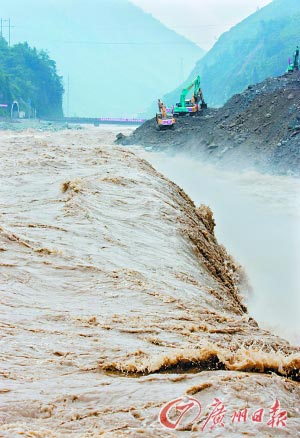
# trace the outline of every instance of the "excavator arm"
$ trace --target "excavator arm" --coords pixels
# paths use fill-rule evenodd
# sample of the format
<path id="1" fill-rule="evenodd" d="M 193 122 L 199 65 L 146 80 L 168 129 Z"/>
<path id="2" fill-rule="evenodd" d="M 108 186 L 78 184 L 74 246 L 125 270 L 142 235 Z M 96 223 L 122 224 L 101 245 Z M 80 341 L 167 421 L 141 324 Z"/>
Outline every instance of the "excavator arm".
<path id="1" fill-rule="evenodd" d="M 297 46 L 293 57 L 293 61 L 292 63 L 290 57 L 289 60 L 288 65 L 287 72 L 291 73 L 296 70 L 299 70 L 299 46 Z"/>
<path id="2" fill-rule="evenodd" d="M 189 92 L 194 87 L 192 102 L 196 103 L 200 102 L 201 108 L 207 108 L 207 106 L 204 100 L 200 85 L 200 76 L 198 75 L 192 82 L 189 86 L 183 89 L 180 98 L 179 104 L 177 104 L 177 108 L 182 108 L 181 112 L 187 110 L 186 99 L 186 97 Z"/>
<path id="3" fill-rule="evenodd" d="M 293 66 L 294 70 L 299 70 L 299 47 L 297 46 L 294 56 L 294 61 Z"/>
<path id="4" fill-rule="evenodd" d="M 194 84 L 195 81 L 193 81 L 191 85 L 190 85 L 186 88 L 182 90 L 182 92 L 180 96 L 180 103 L 183 108 L 185 105 L 185 100 L 187 95 L 189 91 L 193 88 Z"/>

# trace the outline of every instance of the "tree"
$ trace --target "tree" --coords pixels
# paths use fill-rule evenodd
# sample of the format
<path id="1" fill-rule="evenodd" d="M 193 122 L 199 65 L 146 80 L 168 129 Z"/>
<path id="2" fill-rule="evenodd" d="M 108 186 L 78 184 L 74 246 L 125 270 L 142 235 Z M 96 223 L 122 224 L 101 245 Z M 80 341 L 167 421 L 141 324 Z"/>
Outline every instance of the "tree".
<path id="1" fill-rule="evenodd" d="M 64 91 L 62 83 L 62 78 L 57 73 L 56 64 L 45 51 L 37 51 L 36 48 L 31 48 L 27 42 L 16 45 L 10 48 L 4 38 L 0 38 L 0 99 L 5 103 L 11 105 L 13 100 L 18 100 L 20 104 L 20 109 L 29 115 L 32 107 L 36 110 L 37 116 L 42 118 L 51 117 L 63 117 L 62 104 L 62 98 Z"/>

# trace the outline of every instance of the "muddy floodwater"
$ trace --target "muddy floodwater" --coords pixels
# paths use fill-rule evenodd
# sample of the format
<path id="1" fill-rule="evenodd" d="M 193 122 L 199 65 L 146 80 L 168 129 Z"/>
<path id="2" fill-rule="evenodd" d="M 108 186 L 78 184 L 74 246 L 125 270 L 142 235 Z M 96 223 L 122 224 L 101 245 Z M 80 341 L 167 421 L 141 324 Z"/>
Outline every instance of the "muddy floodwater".
<path id="1" fill-rule="evenodd" d="M 278 300 L 294 292 L 293 283 L 298 281 L 295 257 L 289 244 L 297 213 L 289 199 L 296 190 L 289 179 L 273 180 L 257 175 L 223 176 L 188 160 L 155 155 L 136 147 L 119 147 L 113 144 L 120 127 L 85 127 L 81 130 L 1 132 L 0 265 L 0 437 L 52 438 L 129 437 L 201 437 L 207 431 L 210 437 L 239 437 L 243 435 L 269 437 L 296 437 L 300 429 L 300 352 L 296 342 L 286 340 L 284 334 L 268 330 L 256 320 L 277 326 L 280 308 L 287 319 L 282 328 L 295 329 L 297 296 L 288 296 L 293 305 Z M 259 202 L 269 205 L 270 216 L 260 216 Z M 189 403 L 195 408 L 178 418 L 178 410 Z M 220 407 L 222 416 L 213 416 L 214 403 Z M 181 401 L 176 408 L 167 408 L 174 398 Z M 282 262 L 284 275 L 280 278 L 278 257 Z M 174 179 L 188 194 L 155 168 Z M 260 244 L 263 239 L 269 241 L 270 251 Z M 274 196 L 281 183 L 282 198 Z M 244 421 L 237 421 L 239 411 L 243 411 Z M 279 295 L 281 280 L 286 292 Z M 248 217 L 246 229 L 239 225 Z M 264 276 L 259 268 L 262 262 L 265 269 Z M 171 429 L 178 419 L 177 430 Z M 180 168 L 185 179 L 179 179 Z M 272 287 L 275 296 L 270 300 Z M 153 167 L 144 158 L 152 160 Z"/>
<path id="2" fill-rule="evenodd" d="M 174 155 L 148 151 L 142 155 L 152 163 L 155 167 L 185 190 L 197 205 L 204 202 L 212 208 L 217 224 L 215 232 L 219 240 L 246 270 L 252 290 L 247 299 L 251 314 L 265 327 L 300 344 L 300 269 L 300 179 L 287 176 L 263 175 L 253 171 L 245 171 L 241 173 L 234 173 L 203 164 L 190 156 L 182 154 Z"/>

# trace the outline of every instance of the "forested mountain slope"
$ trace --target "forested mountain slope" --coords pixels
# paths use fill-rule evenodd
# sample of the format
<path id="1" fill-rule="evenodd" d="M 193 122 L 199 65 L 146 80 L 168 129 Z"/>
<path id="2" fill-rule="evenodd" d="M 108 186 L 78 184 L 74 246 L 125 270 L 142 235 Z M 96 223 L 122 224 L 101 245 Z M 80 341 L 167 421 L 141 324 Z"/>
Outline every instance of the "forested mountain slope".
<path id="1" fill-rule="evenodd" d="M 221 36 L 212 49 L 198 62 L 185 83 L 189 83 L 197 74 L 201 74 L 202 88 L 209 106 L 221 106 L 233 95 L 242 91 L 250 84 L 255 84 L 271 76 L 278 76 L 286 70 L 288 63 L 288 57 L 292 58 L 296 45 L 300 43 L 299 25 L 300 21 L 300 0 L 273 0 L 273 2 L 250 16 Z M 173 104 L 178 101 L 182 85 L 164 98 L 168 104 Z"/>
<path id="2" fill-rule="evenodd" d="M 62 101 L 63 91 L 62 78 L 57 74 L 55 62 L 51 59 L 45 51 L 38 51 L 34 48 L 31 48 L 27 43 L 19 44 L 9 47 L 5 39 L 0 37 L 0 104 L 9 105 L 0 109 L 0 116 L 9 116 L 12 102 L 15 100 L 19 101 L 20 109 L 25 112 L 28 117 L 36 114 L 37 117 L 62 117 Z"/>

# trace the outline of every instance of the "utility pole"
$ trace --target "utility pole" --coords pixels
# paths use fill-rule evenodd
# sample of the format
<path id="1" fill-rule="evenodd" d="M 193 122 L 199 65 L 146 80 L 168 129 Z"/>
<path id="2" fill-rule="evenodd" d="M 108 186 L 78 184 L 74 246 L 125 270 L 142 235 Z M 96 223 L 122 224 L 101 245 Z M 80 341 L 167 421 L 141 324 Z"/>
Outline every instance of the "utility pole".
<path id="1" fill-rule="evenodd" d="M 67 117 L 70 117 L 70 105 L 69 107 L 70 103 L 70 78 L 68 74 L 67 83 Z"/>
<path id="2" fill-rule="evenodd" d="M 183 58 L 180 58 L 180 71 L 179 76 L 180 76 L 179 80 L 180 78 L 180 82 L 181 84 L 184 80 L 184 73 L 183 69 L 184 71 L 183 64 Z"/>
<path id="3" fill-rule="evenodd" d="M 11 21 L 9 17 L 8 22 L 9 35 L 8 44 L 10 48 L 11 42 Z"/>
<path id="4" fill-rule="evenodd" d="M 5 19 L 1 18 L 0 23 L 1 37 L 3 37 L 3 30 L 4 28 L 8 28 L 8 45 L 10 48 L 11 44 L 11 27 L 12 29 L 11 23 L 11 19 Z M 5 23 L 8 23 L 8 25 L 3 24 Z"/>

